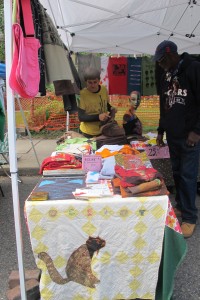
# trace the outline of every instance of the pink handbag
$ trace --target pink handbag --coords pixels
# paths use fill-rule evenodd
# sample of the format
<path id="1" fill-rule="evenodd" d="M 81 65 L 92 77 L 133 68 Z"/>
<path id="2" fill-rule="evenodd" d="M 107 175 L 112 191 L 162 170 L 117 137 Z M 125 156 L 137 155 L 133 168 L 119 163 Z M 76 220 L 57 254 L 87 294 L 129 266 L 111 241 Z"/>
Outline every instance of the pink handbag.
<path id="1" fill-rule="evenodd" d="M 35 97 L 38 93 L 39 89 L 40 77 L 40 73 L 38 57 L 38 49 L 40 48 L 40 44 L 39 40 L 34 37 L 34 31 L 31 8 L 30 0 L 21 0 L 21 4 L 24 17 L 24 24 L 26 36 L 25 38 L 21 27 L 19 23 L 13 24 L 13 28 L 14 50 L 13 61 L 10 75 L 9 80 L 10 87 L 21 96 L 27 98 L 31 98 Z"/>

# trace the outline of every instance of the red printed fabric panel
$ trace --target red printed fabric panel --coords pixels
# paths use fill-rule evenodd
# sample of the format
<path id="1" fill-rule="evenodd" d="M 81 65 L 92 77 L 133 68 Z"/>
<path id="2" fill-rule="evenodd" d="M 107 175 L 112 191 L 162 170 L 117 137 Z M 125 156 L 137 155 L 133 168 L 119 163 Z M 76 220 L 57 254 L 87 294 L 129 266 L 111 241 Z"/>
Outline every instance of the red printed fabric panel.
<path id="1" fill-rule="evenodd" d="M 128 62 L 126 57 L 111 57 L 109 58 L 108 67 L 109 89 L 109 93 L 110 95 L 115 94 L 123 95 L 127 95 L 127 87 L 128 75 L 127 77 L 128 69 Z"/>

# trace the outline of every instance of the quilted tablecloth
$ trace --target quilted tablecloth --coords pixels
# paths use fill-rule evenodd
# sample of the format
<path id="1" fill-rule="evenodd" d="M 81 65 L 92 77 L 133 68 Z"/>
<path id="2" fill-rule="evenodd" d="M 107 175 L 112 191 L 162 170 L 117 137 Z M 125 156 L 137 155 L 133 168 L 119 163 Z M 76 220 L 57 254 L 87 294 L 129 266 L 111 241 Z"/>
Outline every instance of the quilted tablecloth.
<path id="1" fill-rule="evenodd" d="M 26 201 L 25 208 L 32 248 L 38 268 L 42 270 L 40 284 L 41 300 L 55 300 L 101 300 L 124 299 L 155 299 L 160 263 L 162 254 L 164 233 L 167 219 L 170 226 L 174 226 L 168 217 L 168 196 L 157 196 L 155 197 L 123 198 L 118 197 L 89 200 L 79 200 L 73 199 L 41 201 Z"/>

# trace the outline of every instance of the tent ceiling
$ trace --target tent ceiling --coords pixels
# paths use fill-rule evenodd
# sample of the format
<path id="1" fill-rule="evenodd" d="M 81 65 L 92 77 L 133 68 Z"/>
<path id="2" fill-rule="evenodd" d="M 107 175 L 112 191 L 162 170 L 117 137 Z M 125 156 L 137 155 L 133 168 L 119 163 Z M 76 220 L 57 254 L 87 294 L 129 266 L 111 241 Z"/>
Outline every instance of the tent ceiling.
<path id="1" fill-rule="evenodd" d="M 89 52 L 104 53 L 127 54 L 154 54 L 155 49 L 158 44 L 165 39 L 169 39 L 177 43 L 180 52 L 186 51 L 193 54 L 200 53 L 200 0 L 108 0 L 39 0 L 45 8 L 57 27 L 63 41 L 69 49 L 75 52 Z"/>

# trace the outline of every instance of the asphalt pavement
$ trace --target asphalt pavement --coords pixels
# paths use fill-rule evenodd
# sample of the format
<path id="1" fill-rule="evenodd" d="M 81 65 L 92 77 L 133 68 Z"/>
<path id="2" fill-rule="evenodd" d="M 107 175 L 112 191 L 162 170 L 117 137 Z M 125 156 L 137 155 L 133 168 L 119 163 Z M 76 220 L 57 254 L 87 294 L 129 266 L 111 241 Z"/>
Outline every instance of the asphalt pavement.
<path id="1" fill-rule="evenodd" d="M 0 300 L 6 300 L 6 291 L 8 288 L 8 277 L 12 270 L 17 270 L 18 268 L 16 244 L 14 223 L 13 202 L 11 180 L 0 170 L 0 183 L 5 195 L 3 198 L 0 192 L 0 245 Z M 41 175 L 38 175 L 39 170 L 39 166 L 32 146 L 30 141 L 27 137 L 17 140 L 16 149 L 19 175 L 21 176 L 22 182 L 18 184 L 21 215 L 21 222 L 23 242 L 23 249 L 24 265 L 25 269 L 32 269 L 36 268 L 32 251 L 29 237 L 24 217 L 24 205 L 25 201 L 38 181 Z M 174 287 L 173 300 L 200 300 L 200 226 L 198 224 L 194 234 L 190 239 L 187 239 L 188 251 L 186 256 L 181 265 L 180 265 L 176 274 Z M 40 163 L 54 151 L 56 147 L 56 140 L 47 140 L 42 139 L 38 140 L 33 140 L 38 159 Z M 200 218 L 200 198 L 197 194 L 197 205 L 199 209 L 199 220 Z M 170 195 L 172 203 L 174 195 Z M 8 166 L 4 166 L 9 170 Z"/>

